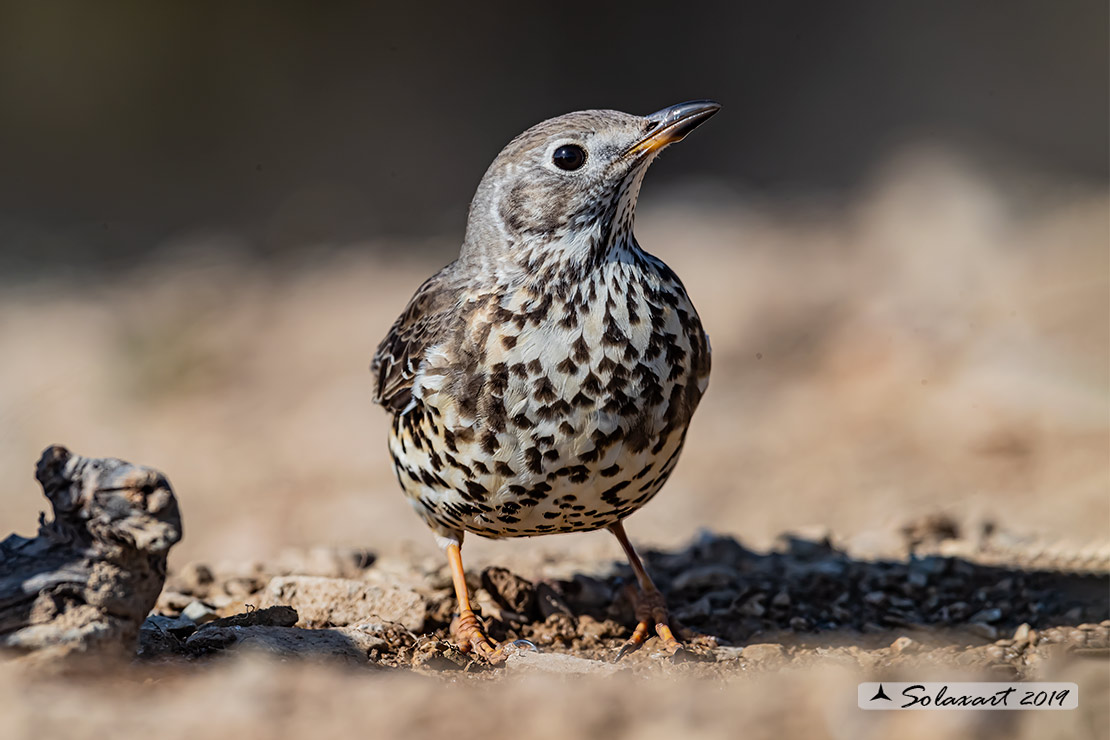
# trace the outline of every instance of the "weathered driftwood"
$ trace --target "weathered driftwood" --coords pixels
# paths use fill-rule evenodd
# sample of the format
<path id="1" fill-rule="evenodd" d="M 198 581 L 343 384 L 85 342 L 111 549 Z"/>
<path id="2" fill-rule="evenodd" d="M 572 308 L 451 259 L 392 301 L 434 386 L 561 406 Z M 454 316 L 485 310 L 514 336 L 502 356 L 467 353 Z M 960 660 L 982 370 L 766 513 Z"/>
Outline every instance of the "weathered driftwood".
<path id="1" fill-rule="evenodd" d="M 53 654 L 95 651 L 133 652 L 140 625 L 154 605 L 165 580 L 167 552 L 183 535 L 177 502 L 166 478 L 157 471 L 115 459 L 92 459 L 74 455 L 61 446 L 47 447 L 37 465 L 36 476 L 53 508 L 53 521 L 40 514 L 38 535 L 32 539 L 13 534 L 0 543 L 0 646 L 23 651 L 47 649 Z"/>

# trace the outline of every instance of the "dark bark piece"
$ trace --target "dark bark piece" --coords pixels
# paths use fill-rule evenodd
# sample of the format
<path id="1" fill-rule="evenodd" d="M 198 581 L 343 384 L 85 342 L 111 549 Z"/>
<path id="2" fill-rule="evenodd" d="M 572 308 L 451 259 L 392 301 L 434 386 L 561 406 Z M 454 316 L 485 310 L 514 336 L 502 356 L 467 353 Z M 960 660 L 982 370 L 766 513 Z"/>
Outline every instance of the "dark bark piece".
<path id="1" fill-rule="evenodd" d="M 182 536 L 181 519 L 176 499 L 166 478 L 156 470 L 113 459 L 91 459 L 72 454 L 62 446 L 47 447 L 37 465 L 36 476 L 54 512 L 51 522 L 41 515 L 37 537 L 27 538 L 13 534 L 0 543 L 0 646 L 23 651 L 46 649 L 58 654 L 99 650 L 133 652 L 140 625 L 154 605 L 164 583 L 168 551 Z"/>
<path id="2" fill-rule="evenodd" d="M 501 607 L 508 610 L 514 614 L 530 620 L 534 615 L 536 600 L 536 593 L 532 582 L 520 577 L 505 568 L 494 566 L 486 568 L 482 573 L 481 578 L 483 587 L 488 591 L 495 602 Z"/>

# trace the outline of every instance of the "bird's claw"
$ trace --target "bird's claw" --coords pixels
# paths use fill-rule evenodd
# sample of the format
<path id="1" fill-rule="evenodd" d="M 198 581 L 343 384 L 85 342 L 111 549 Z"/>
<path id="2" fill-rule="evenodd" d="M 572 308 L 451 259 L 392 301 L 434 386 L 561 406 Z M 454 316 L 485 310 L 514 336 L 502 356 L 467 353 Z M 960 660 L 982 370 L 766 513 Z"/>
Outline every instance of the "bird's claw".
<path id="1" fill-rule="evenodd" d="M 617 662 L 639 649 L 649 636 L 649 631 L 654 624 L 654 633 L 662 641 L 662 649 L 669 655 L 673 655 L 684 647 L 676 638 L 670 626 L 670 619 L 661 593 L 654 591 L 647 593 L 639 593 L 633 598 L 639 601 L 636 608 L 637 625 L 633 633 L 620 649 L 613 662 Z"/>
<path id="2" fill-rule="evenodd" d="M 505 661 L 514 650 L 539 652 L 537 646 L 529 640 L 521 639 L 506 643 L 498 643 L 487 636 L 476 614 L 472 610 L 461 613 L 455 629 L 458 648 L 464 653 L 473 653 L 491 664 L 496 665 Z"/>
<path id="3" fill-rule="evenodd" d="M 504 661 L 506 657 L 504 647 L 487 636 L 476 614 L 471 610 L 465 610 L 460 615 L 456 627 L 456 639 L 459 649 L 465 653 L 473 653 L 494 665 Z"/>

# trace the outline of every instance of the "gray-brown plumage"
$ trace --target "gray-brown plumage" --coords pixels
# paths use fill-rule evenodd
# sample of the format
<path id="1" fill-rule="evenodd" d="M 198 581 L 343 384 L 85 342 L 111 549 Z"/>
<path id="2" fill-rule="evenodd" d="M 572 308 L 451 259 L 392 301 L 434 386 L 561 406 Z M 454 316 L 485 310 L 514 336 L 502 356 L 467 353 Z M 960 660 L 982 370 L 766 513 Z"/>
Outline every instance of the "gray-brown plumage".
<path id="1" fill-rule="evenodd" d="M 611 528 L 627 549 L 647 598 L 641 621 L 666 621 L 658 595 L 623 534 L 620 522 L 657 494 L 677 463 L 688 425 L 709 380 L 709 341 L 681 281 L 663 262 L 640 249 L 632 230 L 637 195 L 646 169 L 664 146 L 680 139 L 720 108 L 709 100 L 670 107 L 646 117 L 601 110 L 572 113 L 540 123 L 508 143 L 486 173 L 471 204 L 461 256 L 422 284 L 373 357 L 375 399 L 393 414 L 390 449 L 399 482 L 417 512 L 433 530 L 460 575 L 459 547 L 466 531 L 489 537 L 514 537 Z M 462 637 L 485 655 L 496 653 L 470 612 L 464 582 L 459 593 Z"/>

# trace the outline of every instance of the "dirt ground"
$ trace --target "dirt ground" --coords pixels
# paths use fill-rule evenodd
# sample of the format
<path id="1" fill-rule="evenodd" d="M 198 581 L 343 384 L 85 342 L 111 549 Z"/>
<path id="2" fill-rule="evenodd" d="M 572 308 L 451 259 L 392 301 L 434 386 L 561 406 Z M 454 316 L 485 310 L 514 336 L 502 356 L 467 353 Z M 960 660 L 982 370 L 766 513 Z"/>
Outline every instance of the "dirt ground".
<path id="1" fill-rule="evenodd" d="M 1110 693 L 1110 579 L 1107 547 L 1064 563 L 1013 565 L 1014 541 L 1003 533 L 964 533 L 952 520 L 932 519 L 903 528 L 904 556 L 879 560 L 857 559 L 828 540 L 785 536 L 770 552 L 752 552 L 731 537 L 702 533 L 683 549 L 649 552 L 647 562 L 689 633 L 688 649 L 668 657 L 654 640 L 617 663 L 613 659 L 633 620 L 627 593 L 632 577 L 626 565 L 564 558 L 515 567 L 561 574 L 527 579 L 497 565 L 467 574 L 492 636 L 502 641 L 528 640 L 497 667 L 459 652 L 449 640 L 454 601 L 447 569 L 432 560 L 378 559 L 366 551 L 323 549 L 286 553 L 281 561 L 224 571 L 194 562 L 173 575 L 142 631 L 137 658 L 113 667 L 99 660 L 62 667 L 25 658 L 0 666 L 0 727 L 5 737 L 280 737 L 327 736 L 594 737 L 1044 737 L 1104 737 Z M 859 711 L 854 704 L 856 682 L 864 680 L 1059 680 L 1080 685 L 1080 709 L 1068 712 L 897 713 Z"/>
<path id="2" fill-rule="evenodd" d="M 619 548 L 605 532 L 502 542 L 468 539 L 462 552 L 494 637 L 534 642 L 494 671 L 457 652 L 447 640 L 454 605 L 441 556 L 397 489 L 385 456 L 385 414 L 371 405 L 367 366 L 374 346 L 416 285 L 435 267 L 420 244 L 322 246 L 302 263 L 267 266 L 246 258 L 231 236 L 198 233 L 166 247 L 164 258 L 111 279 L 72 276 L 4 285 L 0 298 L 0 529 L 28 534 L 42 505 L 30 476 L 40 450 L 54 441 L 84 455 L 120 457 L 162 469 L 176 487 L 186 535 L 170 556 L 170 577 L 134 660 L 123 666 L 42 667 L 22 659 L 0 663 L 0 736 L 13 737 L 523 736 L 548 737 L 1105 737 L 1110 726 L 1110 407 L 1110 278 L 1107 193 L 984 174 L 941 152 L 921 151 L 897 158 L 846 206 L 759 203 L 695 189 L 656 200 L 646 187 L 636 233 L 682 276 L 712 337 L 715 371 L 680 464 L 660 496 L 626 523 L 680 620 L 699 634 L 676 662 L 651 644 L 615 666 L 611 658 L 633 625 Z M 1072 712 L 863 712 L 854 707 L 857 682 L 875 680 L 1074 680 L 1081 688 L 1080 709 Z M 455 245 L 437 242 L 429 248 L 447 261 Z"/>

